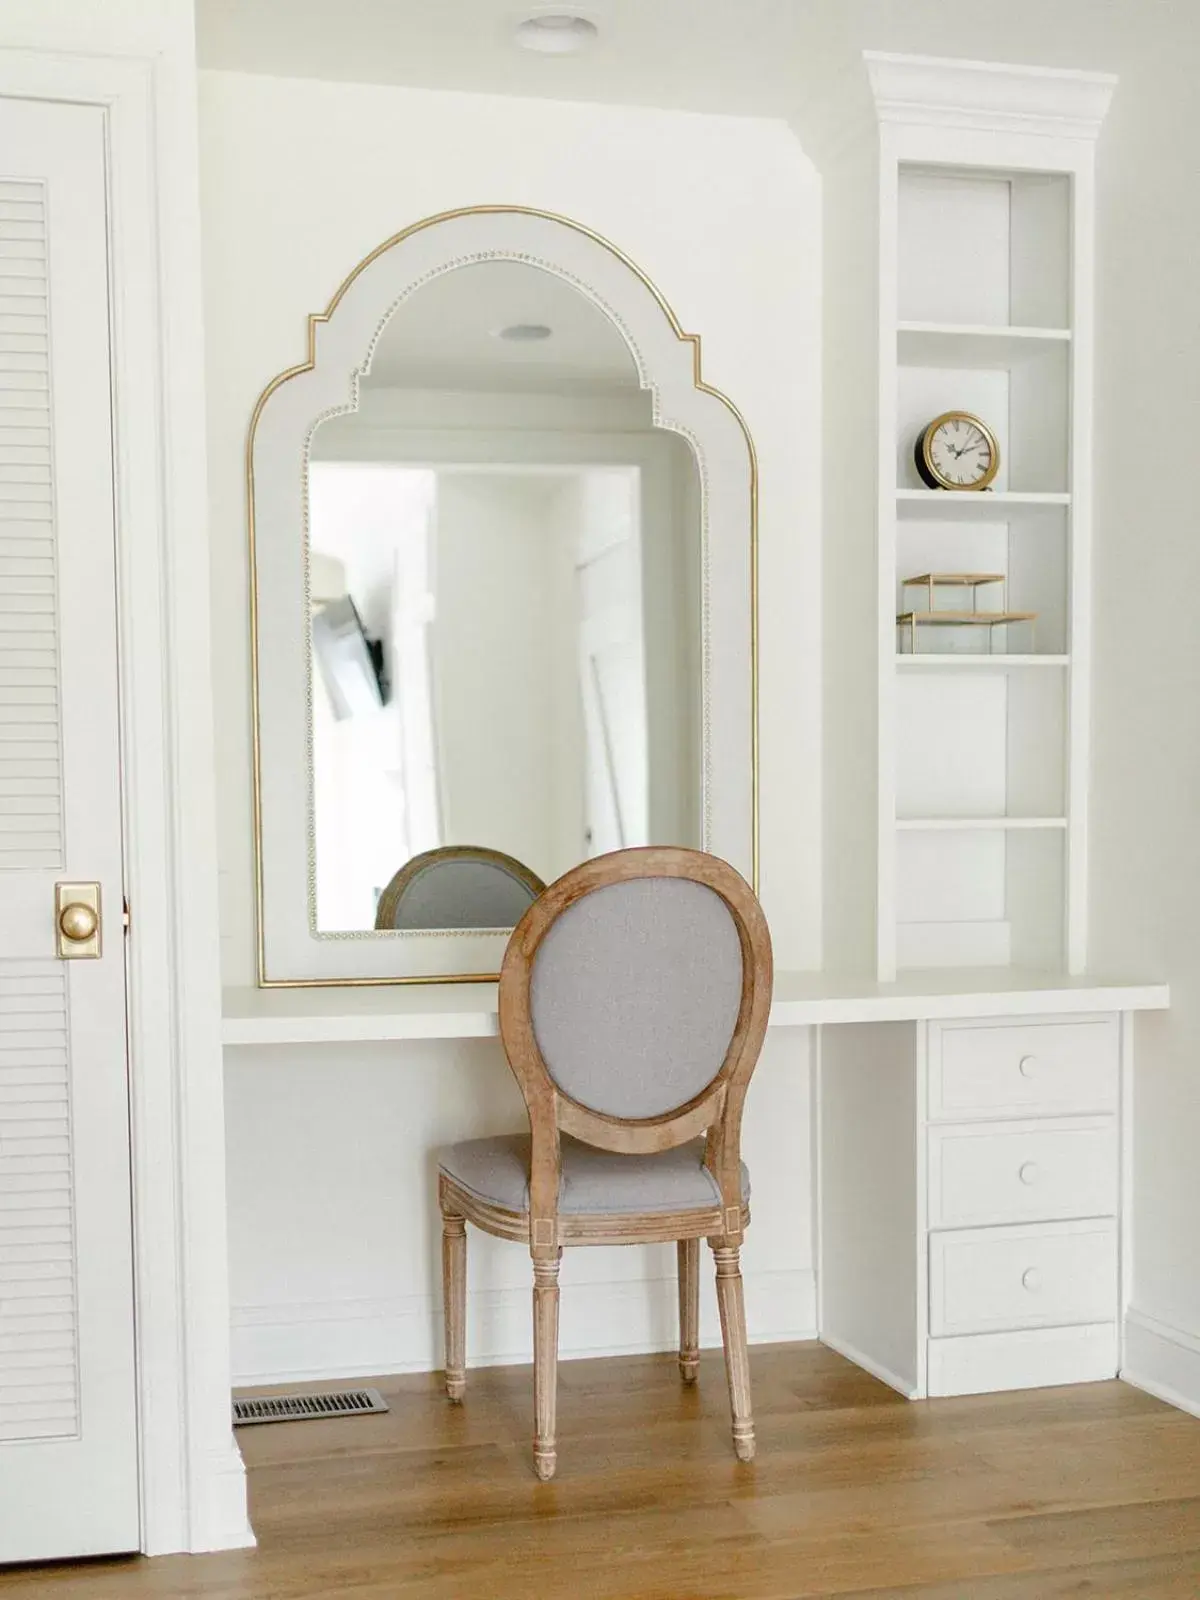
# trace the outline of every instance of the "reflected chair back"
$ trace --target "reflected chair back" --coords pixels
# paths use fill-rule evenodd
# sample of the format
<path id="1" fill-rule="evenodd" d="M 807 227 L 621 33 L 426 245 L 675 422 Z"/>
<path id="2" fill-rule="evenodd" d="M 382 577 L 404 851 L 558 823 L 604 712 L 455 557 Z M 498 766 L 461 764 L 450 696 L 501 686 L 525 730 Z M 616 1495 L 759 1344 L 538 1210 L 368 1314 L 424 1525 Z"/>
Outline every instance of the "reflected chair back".
<path id="1" fill-rule="evenodd" d="M 375 930 L 466 929 L 512 929 L 545 888 L 543 881 L 520 861 L 501 852 L 479 846 L 444 846 L 414 856 L 394 875 L 380 896 L 375 919 Z"/>

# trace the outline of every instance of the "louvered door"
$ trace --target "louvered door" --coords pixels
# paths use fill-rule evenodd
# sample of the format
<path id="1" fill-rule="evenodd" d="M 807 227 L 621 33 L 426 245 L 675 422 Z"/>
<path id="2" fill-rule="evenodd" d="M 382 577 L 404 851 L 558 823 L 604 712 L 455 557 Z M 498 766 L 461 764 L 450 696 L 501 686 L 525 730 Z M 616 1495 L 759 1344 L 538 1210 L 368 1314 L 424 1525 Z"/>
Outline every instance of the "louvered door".
<path id="1" fill-rule="evenodd" d="M 0 1562 L 136 1549 L 139 1541 L 126 1050 L 108 272 L 103 112 L 93 107 L 0 99 Z M 103 954 L 99 959 L 64 961 L 56 956 L 55 884 L 66 879 L 101 884 Z"/>

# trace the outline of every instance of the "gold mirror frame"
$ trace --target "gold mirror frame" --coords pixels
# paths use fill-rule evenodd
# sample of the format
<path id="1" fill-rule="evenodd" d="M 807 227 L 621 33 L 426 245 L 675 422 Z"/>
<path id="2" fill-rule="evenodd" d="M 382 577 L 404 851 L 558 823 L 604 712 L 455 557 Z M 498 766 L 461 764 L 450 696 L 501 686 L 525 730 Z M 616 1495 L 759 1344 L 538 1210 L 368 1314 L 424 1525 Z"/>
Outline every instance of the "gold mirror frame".
<path id="1" fill-rule="evenodd" d="M 286 382 L 315 369 L 317 329 L 330 320 L 344 296 L 361 274 L 384 254 L 430 228 L 465 217 L 494 215 L 525 216 L 560 225 L 599 245 L 625 267 L 649 290 L 677 340 L 692 347 L 692 387 L 722 404 L 737 423 L 746 444 L 749 468 L 750 646 L 750 774 L 751 884 L 756 894 L 759 889 L 760 849 L 760 819 L 758 460 L 753 438 L 741 412 L 725 393 L 703 380 L 700 335 L 686 332 L 666 298 L 651 278 L 624 251 L 593 229 L 562 214 L 524 206 L 486 205 L 459 208 L 426 217 L 389 237 L 358 262 L 339 285 L 323 311 L 307 317 L 307 359 L 278 373 L 262 390 L 251 413 L 245 449 L 251 686 L 253 837 L 254 841 L 256 982 L 259 988 L 296 989 L 498 982 L 499 973 L 410 974 L 391 976 L 269 978 L 265 970 L 262 756 L 260 736 L 260 650 L 254 458 L 256 432 L 266 402 Z"/>

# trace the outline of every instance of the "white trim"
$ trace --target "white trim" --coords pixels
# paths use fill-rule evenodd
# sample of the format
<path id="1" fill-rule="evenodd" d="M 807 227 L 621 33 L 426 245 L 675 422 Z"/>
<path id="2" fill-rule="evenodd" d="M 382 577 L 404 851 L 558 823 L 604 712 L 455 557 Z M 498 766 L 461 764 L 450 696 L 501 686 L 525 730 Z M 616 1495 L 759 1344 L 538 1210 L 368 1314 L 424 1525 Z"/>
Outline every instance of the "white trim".
<path id="1" fill-rule="evenodd" d="M 841 1339 L 823 1329 L 820 1334 L 820 1342 L 871 1375 L 909 1400 L 915 1400 L 922 1397 L 919 1389 L 890 1370 L 866 1355 L 850 1342 Z"/>
<path id="2" fill-rule="evenodd" d="M 1130 1308 L 1125 1315 L 1124 1354 L 1119 1375 L 1122 1380 L 1194 1416 L 1200 1417 L 1200 1337 L 1177 1328 L 1135 1308 Z"/>
<path id="3" fill-rule="evenodd" d="M 1071 1385 L 1112 1380 L 1118 1365 L 1118 1327 L 1112 1322 L 940 1337 L 929 1340 L 929 1398 Z"/>
<path id="4" fill-rule="evenodd" d="M 1119 1205 L 1120 1233 L 1118 1311 L 1119 1365 L 1124 1367 L 1126 1359 L 1127 1314 L 1133 1297 L 1134 1249 L 1134 1133 L 1135 1060 L 1134 1047 L 1136 1018 L 1133 1013 L 1125 1012 L 1120 1015 L 1120 1107 L 1117 1124 L 1119 1147 Z"/>
<path id="5" fill-rule="evenodd" d="M 305 1301 L 234 1308 L 234 1383 L 247 1386 L 437 1370 L 442 1366 L 442 1316 L 440 1296 L 412 1295 L 361 1300 Z M 672 1276 L 658 1279 L 572 1283 L 562 1291 L 560 1357 L 564 1360 L 675 1350 L 678 1340 L 676 1279 Z M 815 1276 L 811 1269 L 744 1273 L 750 1343 L 816 1341 Z M 470 1291 L 467 1310 L 468 1366 L 475 1367 L 529 1363 L 532 1355 L 529 1287 Z M 721 1340 L 715 1304 L 702 1263 L 701 1347 L 719 1348 Z"/>
<path id="6" fill-rule="evenodd" d="M 863 55 L 880 122 L 960 129 L 1015 132 L 1063 138 L 1096 139 L 1118 80 L 1110 74 L 866 51 Z"/>
<path id="7" fill-rule="evenodd" d="M 823 1288 L 824 1272 L 823 1224 L 824 1220 L 823 1157 L 824 1140 L 822 1131 L 824 1038 L 822 1025 L 813 1027 L 810 1074 L 810 1140 L 812 1221 L 810 1247 L 814 1264 L 814 1325 L 819 1331 L 825 1323 Z"/>
<path id="8" fill-rule="evenodd" d="M 0 50 L 0 94 L 103 106 L 108 128 L 118 569 L 127 887 L 135 920 L 128 951 L 133 1198 L 143 1549 L 147 1554 L 253 1544 L 246 1516 L 244 1474 L 230 1428 L 222 1085 L 220 1052 L 214 798 L 209 661 L 194 62 L 165 48 L 146 58 Z"/>

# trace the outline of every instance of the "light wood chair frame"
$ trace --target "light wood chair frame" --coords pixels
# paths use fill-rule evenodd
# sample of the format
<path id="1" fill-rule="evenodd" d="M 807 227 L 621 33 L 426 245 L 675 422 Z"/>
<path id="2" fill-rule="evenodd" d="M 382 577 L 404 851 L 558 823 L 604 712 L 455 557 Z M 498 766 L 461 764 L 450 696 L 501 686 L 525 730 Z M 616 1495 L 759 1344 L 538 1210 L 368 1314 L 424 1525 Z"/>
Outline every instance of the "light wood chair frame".
<path id="1" fill-rule="evenodd" d="M 451 861 L 468 861 L 495 865 L 503 868 L 535 897 L 544 892 L 546 886 L 542 879 L 521 861 L 503 852 L 485 846 L 440 846 L 411 857 L 392 877 L 380 895 L 375 918 L 375 931 L 395 931 L 394 920 L 403 894 L 418 874 L 431 865 Z"/>
<path id="2" fill-rule="evenodd" d="M 519 1212 L 482 1201 L 441 1172 L 438 1179 L 442 1223 L 447 1395 L 457 1402 L 465 1395 L 466 1221 L 495 1236 L 527 1243 L 532 1257 L 535 1409 L 534 1467 L 545 1481 L 555 1473 L 559 1271 L 563 1246 L 677 1242 L 679 1276 L 680 1370 L 685 1383 L 696 1381 L 699 1361 L 699 1240 L 706 1237 L 713 1253 L 735 1453 L 747 1462 L 755 1452 L 740 1249 L 750 1210 L 741 1193 L 740 1133 L 746 1092 L 766 1035 L 772 987 L 772 950 L 765 917 L 751 888 L 732 866 L 709 854 L 674 847 L 646 847 L 620 851 L 587 861 L 553 883 L 519 921 L 507 946 L 499 984 L 500 1039 L 525 1101 L 532 1135 L 528 1211 Z M 537 951 L 556 919 L 583 896 L 606 886 L 653 877 L 681 878 L 706 886 L 722 898 L 736 927 L 742 951 L 742 986 L 738 1015 L 724 1059 L 709 1085 L 685 1104 L 660 1116 L 631 1120 L 595 1112 L 565 1095 L 552 1078 L 536 1042 L 531 1013 L 531 984 Z M 559 1214 L 562 1132 L 604 1150 L 645 1155 L 679 1146 L 706 1131 L 705 1164 L 719 1189 L 719 1204 L 671 1212 L 628 1214 Z"/>

